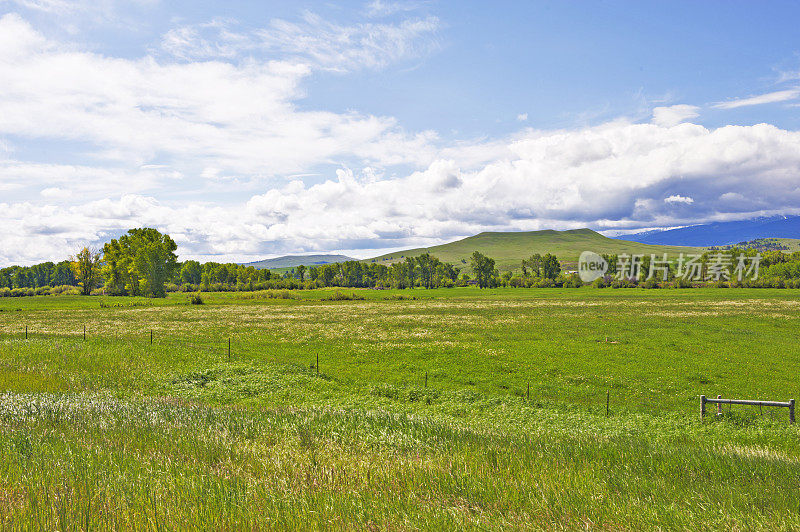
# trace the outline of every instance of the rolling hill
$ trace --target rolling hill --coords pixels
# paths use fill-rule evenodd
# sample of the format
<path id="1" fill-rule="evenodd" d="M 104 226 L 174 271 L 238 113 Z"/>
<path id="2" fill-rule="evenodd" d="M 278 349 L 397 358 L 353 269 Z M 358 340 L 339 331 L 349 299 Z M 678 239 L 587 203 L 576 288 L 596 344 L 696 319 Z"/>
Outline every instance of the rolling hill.
<path id="1" fill-rule="evenodd" d="M 679 246 L 663 246 L 638 243 L 609 238 L 589 229 L 578 229 L 563 231 L 548 230 L 527 232 L 484 232 L 474 236 L 446 244 L 425 248 L 418 248 L 386 254 L 364 261 L 390 264 L 402 260 L 408 256 L 415 256 L 428 252 L 442 260 L 460 266 L 468 264 L 470 255 L 477 250 L 494 259 L 499 270 L 519 269 L 521 260 L 535 253 L 554 253 L 562 263 L 576 263 L 581 252 L 588 250 L 600 253 L 640 253 L 644 254 L 657 253 L 668 253 L 673 254 L 702 252 L 702 248 Z"/>
<path id="2" fill-rule="evenodd" d="M 729 245 L 760 238 L 783 238 L 796 239 L 800 238 L 800 216 L 771 216 L 738 221 L 720 222 L 690 226 L 676 229 L 653 231 L 621 235 L 616 238 L 648 244 L 667 245 L 714 246 Z"/>
<path id="3" fill-rule="evenodd" d="M 348 256 L 340 255 L 322 254 L 320 255 L 289 255 L 247 263 L 243 266 L 252 266 L 258 269 L 269 269 L 292 268 L 302 265 L 309 266 L 358 260 Z"/>

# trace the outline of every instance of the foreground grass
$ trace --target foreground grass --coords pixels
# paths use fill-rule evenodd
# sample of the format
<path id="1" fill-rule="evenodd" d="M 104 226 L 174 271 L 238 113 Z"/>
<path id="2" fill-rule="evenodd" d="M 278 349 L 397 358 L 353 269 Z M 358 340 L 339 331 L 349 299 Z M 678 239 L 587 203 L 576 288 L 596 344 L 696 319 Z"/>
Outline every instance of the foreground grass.
<path id="1" fill-rule="evenodd" d="M 329 291 L 302 292 L 287 300 L 239 294 L 214 294 L 201 306 L 188 306 L 184 295 L 157 301 L 117 298 L 32 298 L 0 302 L 0 444 L 0 520 L 4 528 L 87 529 L 253 529 L 464 529 L 800 529 L 800 439 L 783 412 L 735 409 L 720 420 L 698 421 L 698 394 L 778 399 L 797 397 L 797 297 L 794 291 L 732 290 L 465 290 L 357 291 L 366 300 L 324 301 Z M 605 418 L 605 393 L 612 391 L 612 417 Z"/>
<path id="2" fill-rule="evenodd" d="M 791 529 L 800 527 L 797 492 L 797 431 L 763 421 L 746 427 L 717 423 L 704 425 L 674 416 L 660 419 L 632 416 L 611 420 L 585 415 L 561 415 L 519 407 L 512 413 L 526 430 L 489 429 L 435 418 L 359 410 L 316 409 L 260 412 L 146 400 L 133 404 L 93 396 L 7 395 L 0 397 L 1 510 L 5 526 L 26 523 L 45 529 L 86 528 L 197 528 L 201 529 L 404 528 L 584 528 Z"/>

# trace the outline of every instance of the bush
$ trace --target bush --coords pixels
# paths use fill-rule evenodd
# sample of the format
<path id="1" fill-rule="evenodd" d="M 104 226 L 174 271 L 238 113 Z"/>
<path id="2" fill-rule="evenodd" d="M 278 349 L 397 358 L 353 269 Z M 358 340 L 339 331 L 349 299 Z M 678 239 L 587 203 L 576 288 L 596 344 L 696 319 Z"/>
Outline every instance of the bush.
<path id="1" fill-rule="evenodd" d="M 331 295 L 332 296 L 325 297 L 320 300 L 325 301 L 335 301 L 358 300 L 365 300 L 365 297 L 356 295 L 355 292 L 349 295 L 338 291 Z"/>
<path id="2" fill-rule="evenodd" d="M 190 296 L 189 301 L 191 305 L 200 305 L 204 304 L 204 301 L 202 297 L 199 292 Z"/>
<path id="3" fill-rule="evenodd" d="M 655 278 L 650 278 L 645 281 L 641 286 L 645 289 L 653 289 L 660 288 L 660 286 L 658 282 Z"/>
<path id="4" fill-rule="evenodd" d="M 594 281 L 593 281 L 591 286 L 595 288 L 604 288 L 608 286 L 604 278 L 599 278 Z"/>
<path id="5" fill-rule="evenodd" d="M 35 296 L 35 290 L 31 288 L 15 288 L 11 290 L 11 297 L 20 297 Z"/>

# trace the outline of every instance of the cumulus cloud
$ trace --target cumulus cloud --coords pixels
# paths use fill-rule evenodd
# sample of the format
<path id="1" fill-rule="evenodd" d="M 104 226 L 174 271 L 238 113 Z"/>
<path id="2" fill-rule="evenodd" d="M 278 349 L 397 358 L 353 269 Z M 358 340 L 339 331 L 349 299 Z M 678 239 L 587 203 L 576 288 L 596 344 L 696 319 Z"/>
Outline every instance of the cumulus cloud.
<path id="1" fill-rule="evenodd" d="M 682 104 L 678 105 L 657 107 L 653 109 L 652 123 L 665 127 L 670 127 L 699 116 L 699 107 L 691 105 Z"/>
<path id="2" fill-rule="evenodd" d="M 671 127 L 617 121 L 588 129 L 557 131 L 531 131 L 508 141 L 506 154 L 475 169 L 465 169 L 456 159 L 437 159 L 425 168 L 402 176 L 375 179 L 374 173 L 343 168 L 334 177 L 312 185 L 297 179 L 255 195 L 244 203 L 227 206 L 198 202 L 177 205 L 142 195 L 127 195 L 75 205 L 33 205 L 26 203 L 0 205 L 0 224 L 11 229 L 4 237 L 2 261 L 22 260 L 70 251 L 80 241 L 94 241 L 135 226 L 154 225 L 176 237 L 182 256 L 240 260 L 276 253 L 429 245 L 486 230 L 528 230 L 590 226 L 599 229 L 679 226 L 699 222 L 778 213 L 800 213 L 800 188 L 795 177 L 800 171 L 800 133 L 765 125 L 721 127 L 713 130 L 687 123 Z M 30 245 L 14 246 L 15 239 L 21 241 L 29 235 Z M 44 234 L 47 226 L 61 228 L 56 234 Z M 691 207 L 690 213 L 675 206 Z"/>
<path id="3" fill-rule="evenodd" d="M 430 160 L 431 131 L 407 136 L 392 118 L 320 111 L 297 111 L 293 102 L 303 94 L 299 84 L 311 73 L 307 65 L 286 61 L 229 63 L 214 61 L 190 63 L 160 62 L 152 57 L 130 60 L 64 49 L 48 41 L 17 15 L 10 14 L 0 18 L 0 77 L 4 84 L 0 96 L 0 135 L 15 135 L 25 139 L 42 138 L 90 143 L 97 158 L 138 164 L 169 163 L 186 174 L 202 174 L 205 168 L 214 167 L 214 175 L 249 174 L 272 175 L 303 172 L 313 165 L 336 163 L 351 157 L 380 165 L 408 162 L 408 153 L 416 153 L 419 165 Z"/>
<path id="4" fill-rule="evenodd" d="M 0 164 L 0 265 L 64 258 L 84 244 L 98 245 L 132 227 L 153 226 L 172 234 L 183 258 L 245 260 L 282 253 L 428 246 L 487 230 L 524 230 L 577 228 L 616 229 L 676 226 L 757 215 L 800 213 L 800 133 L 765 124 L 710 129 L 688 122 L 699 111 L 693 106 L 657 107 L 650 123 L 634 123 L 621 119 L 592 127 L 549 131 L 526 128 L 506 138 L 444 142 L 433 131 L 407 132 L 391 117 L 297 109 L 296 101 L 302 97 L 302 84 L 318 65 L 376 65 L 400 56 L 370 50 L 366 29 L 358 25 L 341 43 L 304 52 L 289 60 L 294 51 L 276 43 L 283 59 L 259 60 L 242 57 L 234 37 L 227 40 L 235 50 L 237 61 L 217 60 L 228 52 L 212 47 L 205 55 L 218 57 L 198 61 L 150 56 L 128 60 L 66 48 L 47 39 L 16 14 L 0 17 L 0 133 L 6 146 Z M 84 152 L 81 165 L 24 160 L 14 149 L 14 143 L 30 141 L 77 146 Z M 285 29 L 284 36 L 317 33 L 305 25 L 319 24 L 323 35 L 331 23 L 311 18 Z M 197 35 L 175 33 L 176 41 L 197 42 Z M 219 33 L 226 22 L 199 29 Z M 341 28 L 335 27 L 328 36 L 335 41 Z"/>
<path id="5" fill-rule="evenodd" d="M 695 203 L 692 197 L 683 196 L 679 195 L 672 195 L 665 198 L 664 201 L 665 203 L 690 204 Z"/>
<path id="6" fill-rule="evenodd" d="M 760 105 L 765 104 L 782 102 L 792 100 L 800 97 L 800 88 L 789 89 L 777 91 L 745 98 L 736 99 L 728 101 L 716 103 L 712 107 L 723 109 L 732 109 L 747 106 Z"/>

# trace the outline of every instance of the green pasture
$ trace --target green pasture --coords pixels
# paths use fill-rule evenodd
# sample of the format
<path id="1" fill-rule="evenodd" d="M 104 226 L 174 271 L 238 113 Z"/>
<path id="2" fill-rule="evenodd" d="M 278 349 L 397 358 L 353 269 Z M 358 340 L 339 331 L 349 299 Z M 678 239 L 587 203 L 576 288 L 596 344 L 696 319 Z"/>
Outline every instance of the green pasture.
<path id="1" fill-rule="evenodd" d="M 190 305 L 186 293 L 161 299 L 68 296 L 0 299 L 0 522 L 4 528 L 91 529 L 520 529 L 800 529 L 800 432 L 788 423 L 787 409 L 725 408 L 723 416 L 699 420 L 699 395 L 778 400 L 799 399 L 797 339 L 800 293 L 793 290 L 727 289 L 470 289 L 338 290 L 354 299 L 330 300 L 336 290 L 203 294 L 204 305 Z"/>

